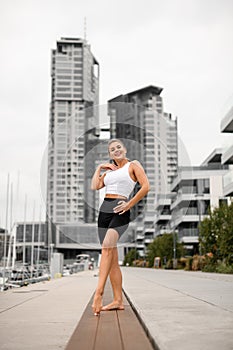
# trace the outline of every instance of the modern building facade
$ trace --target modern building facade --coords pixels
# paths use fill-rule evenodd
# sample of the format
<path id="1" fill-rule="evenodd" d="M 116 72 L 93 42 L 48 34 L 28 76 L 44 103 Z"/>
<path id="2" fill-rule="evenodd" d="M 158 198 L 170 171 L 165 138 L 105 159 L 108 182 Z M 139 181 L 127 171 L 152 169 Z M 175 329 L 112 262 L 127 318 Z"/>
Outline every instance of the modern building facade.
<path id="1" fill-rule="evenodd" d="M 223 179 L 224 195 L 229 197 L 233 197 L 233 138 L 231 136 L 231 140 L 226 148 L 224 149 L 222 157 L 222 164 L 228 164 L 229 166 L 229 170 L 227 174 L 225 175 Z M 233 131 L 233 106 L 222 120 L 221 123 L 221 132 L 224 133 L 228 133 L 232 135 Z"/>
<path id="2" fill-rule="evenodd" d="M 10 234 L 5 229 L 1 228 L 0 229 L 0 266 L 3 266 L 4 264 L 4 258 L 6 258 L 7 257 L 3 255 L 7 253 L 9 248 Z M 5 251 L 4 247 L 5 245 L 6 250 L 5 252 L 4 249 Z"/>
<path id="3" fill-rule="evenodd" d="M 220 206 L 219 205 L 223 202 L 228 202 L 223 192 L 223 177 L 228 171 L 228 166 L 222 166 L 221 163 L 211 163 L 211 159 L 209 164 L 198 167 L 183 167 L 179 168 L 177 177 L 174 180 L 171 187 L 171 191 L 174 192 L 175 196 L 172 200 L 170 208 L 172 214 L 170 225 L 171 231 L 177 231 L 179 241 L 185 244 L 187 249 L 191 249 L 193 253 L 198 253 L 199 233 L 198 228 L 201 221 L 208 216 L 208 211 Z"/>
<path id="4" fill-rule="evenodd" d="M 48 242 L 47 243 L 48 236 L 47 234 L 48 230 L 47 223 L 43 222 L 28 222 L 24 223 L 20 222 L 16 224 L 16 236 L 15 247 L 16 251 L 15 253 L 16 257 L 16 261 L 25 263 L 34 264 L 41 261 L 48 262 L 48 248 L 47 250 Z"/>
<path id="5" fill-rule="evenodd" d="M 51 75 L 51 95 L 50 116 L 49 135 L 48 158 L 47 204 L 47 210 L 48 218 L 54 223 L 69 223 L 77 221 L 85 222 L 85 216 L 90 216 L 86 206 L 85 193 L 85 189 L 86 179 L 92 175 L 86 172 L 85 156 L 92 141 L 96 139 L 96 130 L 95 128 L 98 124 L 98 108 L 94 107 L 98 105 L 99 93 L 99 65 L 92 53 L 90 47 L 85 40 L 77 38 L 62 38 L 57 41 L 56 49 L 52 50 Z"/>
<path id="6" fill-rule="evenodd" d="M 155 236 L 160 236 L 166 233 L 170 233 L 171 231 L 171 217 L 172 219 L 171 206 L 172 200 L 175 196 L 175 193 L 166 193 L 168 194 L 164 194 L 158 195 L 156 204 L 155 213 L 156 211 L 155 220 Z"/>

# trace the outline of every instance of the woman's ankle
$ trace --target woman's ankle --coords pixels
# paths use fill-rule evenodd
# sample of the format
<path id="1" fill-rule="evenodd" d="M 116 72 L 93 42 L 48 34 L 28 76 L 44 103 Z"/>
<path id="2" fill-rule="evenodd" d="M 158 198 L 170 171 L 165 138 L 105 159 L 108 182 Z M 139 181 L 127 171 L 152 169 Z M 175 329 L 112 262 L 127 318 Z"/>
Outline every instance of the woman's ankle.
<path id="1" fill-rule="evenodd" d="M 101 296 L 102 298 L 103 294 L 103 289 L 97 288 L 95 294 L 97 296 Z"/>

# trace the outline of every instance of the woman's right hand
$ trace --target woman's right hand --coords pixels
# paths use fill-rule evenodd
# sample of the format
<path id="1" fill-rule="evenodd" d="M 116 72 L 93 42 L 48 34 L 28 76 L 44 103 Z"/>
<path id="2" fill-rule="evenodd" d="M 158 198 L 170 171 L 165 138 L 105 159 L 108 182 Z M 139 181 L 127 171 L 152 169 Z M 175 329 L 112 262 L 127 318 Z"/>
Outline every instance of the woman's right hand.
<path id="1" fill-rule="evenodd" d="M 118 168 L 115 164 L 109 163 L 104 163 L 99 165 L 100 169 L 107 170 L 117 170 Z"/>

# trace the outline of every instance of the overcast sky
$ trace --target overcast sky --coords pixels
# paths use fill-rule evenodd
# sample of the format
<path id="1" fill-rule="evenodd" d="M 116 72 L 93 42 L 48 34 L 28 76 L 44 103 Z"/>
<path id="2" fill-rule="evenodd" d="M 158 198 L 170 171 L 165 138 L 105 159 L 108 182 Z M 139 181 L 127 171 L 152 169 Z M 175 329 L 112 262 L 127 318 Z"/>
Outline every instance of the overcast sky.
<path id="1" fill-rule="evenodd" d="M 1 119 L 0 156 L 0 228 L 5 226 L 6 179 L 9 172 L 13 186 L 13 195 L 16 199 L 17 175 L 19 171 L 19 212 L 14 208 L 14 218 L 22 219 L 24 196 L 28 195 L 28 205 L 27 218 L 31 220 L 33 202 L 36 201 L 36 217 L 39 217 L 40 193 L 40 171 L 43 155 L 47 144 L 49 117 L 50 89 L 50 61 L 51 49 L 56 47 L 56 41 L 62 37 L 84 37 L 84 16 L 87 20 L 87 38 L 93 52 L 100 65 L 100 104 L 106 104 L 108 99 L 152 84 L 164 88 L 162 94 L 165 110 L 178 117 L 178 132 L 193 166 L 199 165 L 214 148 L 224 146 L 229 142 L 229 136 L 220 134 L 220 122 L 233 102 L 233 0 L 129 0 L 101 1 L 79 0 L 0 0 L 0 38 L 1 42 L 0 69 L 0 115 Z"/>

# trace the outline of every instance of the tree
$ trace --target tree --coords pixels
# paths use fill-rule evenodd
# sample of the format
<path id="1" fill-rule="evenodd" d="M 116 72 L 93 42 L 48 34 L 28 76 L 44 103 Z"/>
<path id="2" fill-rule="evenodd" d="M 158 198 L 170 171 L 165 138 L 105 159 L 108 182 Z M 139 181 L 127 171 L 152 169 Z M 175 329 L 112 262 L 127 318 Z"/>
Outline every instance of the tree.
<path id="1" fill-rule="evenodd" d="M 174 234 L 172 233 L 170 234 L 165 234 L 161 236 L 155 238 L 153 242 L 148 246 L 148 251 L 147 258 L 148 256 L 149 265 L 151 268 L 154 264 L 154 258 L 156 257 L 160 257 L 162 263 L 165 256 L 167 261 L 173 258 L 173 251 L 174 247 L 173 244 Z M 177 243 L 177 238 L 176 240 L 176 250 L 177 254 L 176 255 L 178 259 L 181 255 L 182 245 L 179 243 Z"/>
<path id="2" fill-rule="evenodd" d="M 226 264 L 233 264 L 233 203 L 232 202 L 230 206 L 223 204 L 218 208 L 213 209 L 215 210 L 209 212 L 209 217 L 203 220 L 200 225 L 200 232 L 199 236 L 201 248 L 204 254 L 212 253 L 213 257 L 213 263 L 217 262 L 217 260 L 221 260 L 226 262 Z"/>
<path id="3" fill-rule="evenodd" d="M 139 254 L 136 249 L 131 249 L 125 256 L 124 261 L 123 265 L 124 263 L 124 265 L 129 264 L 129 266 L 132 266 L 133 265 L 133 261 L 138 259 L 139 258 Z"/>

